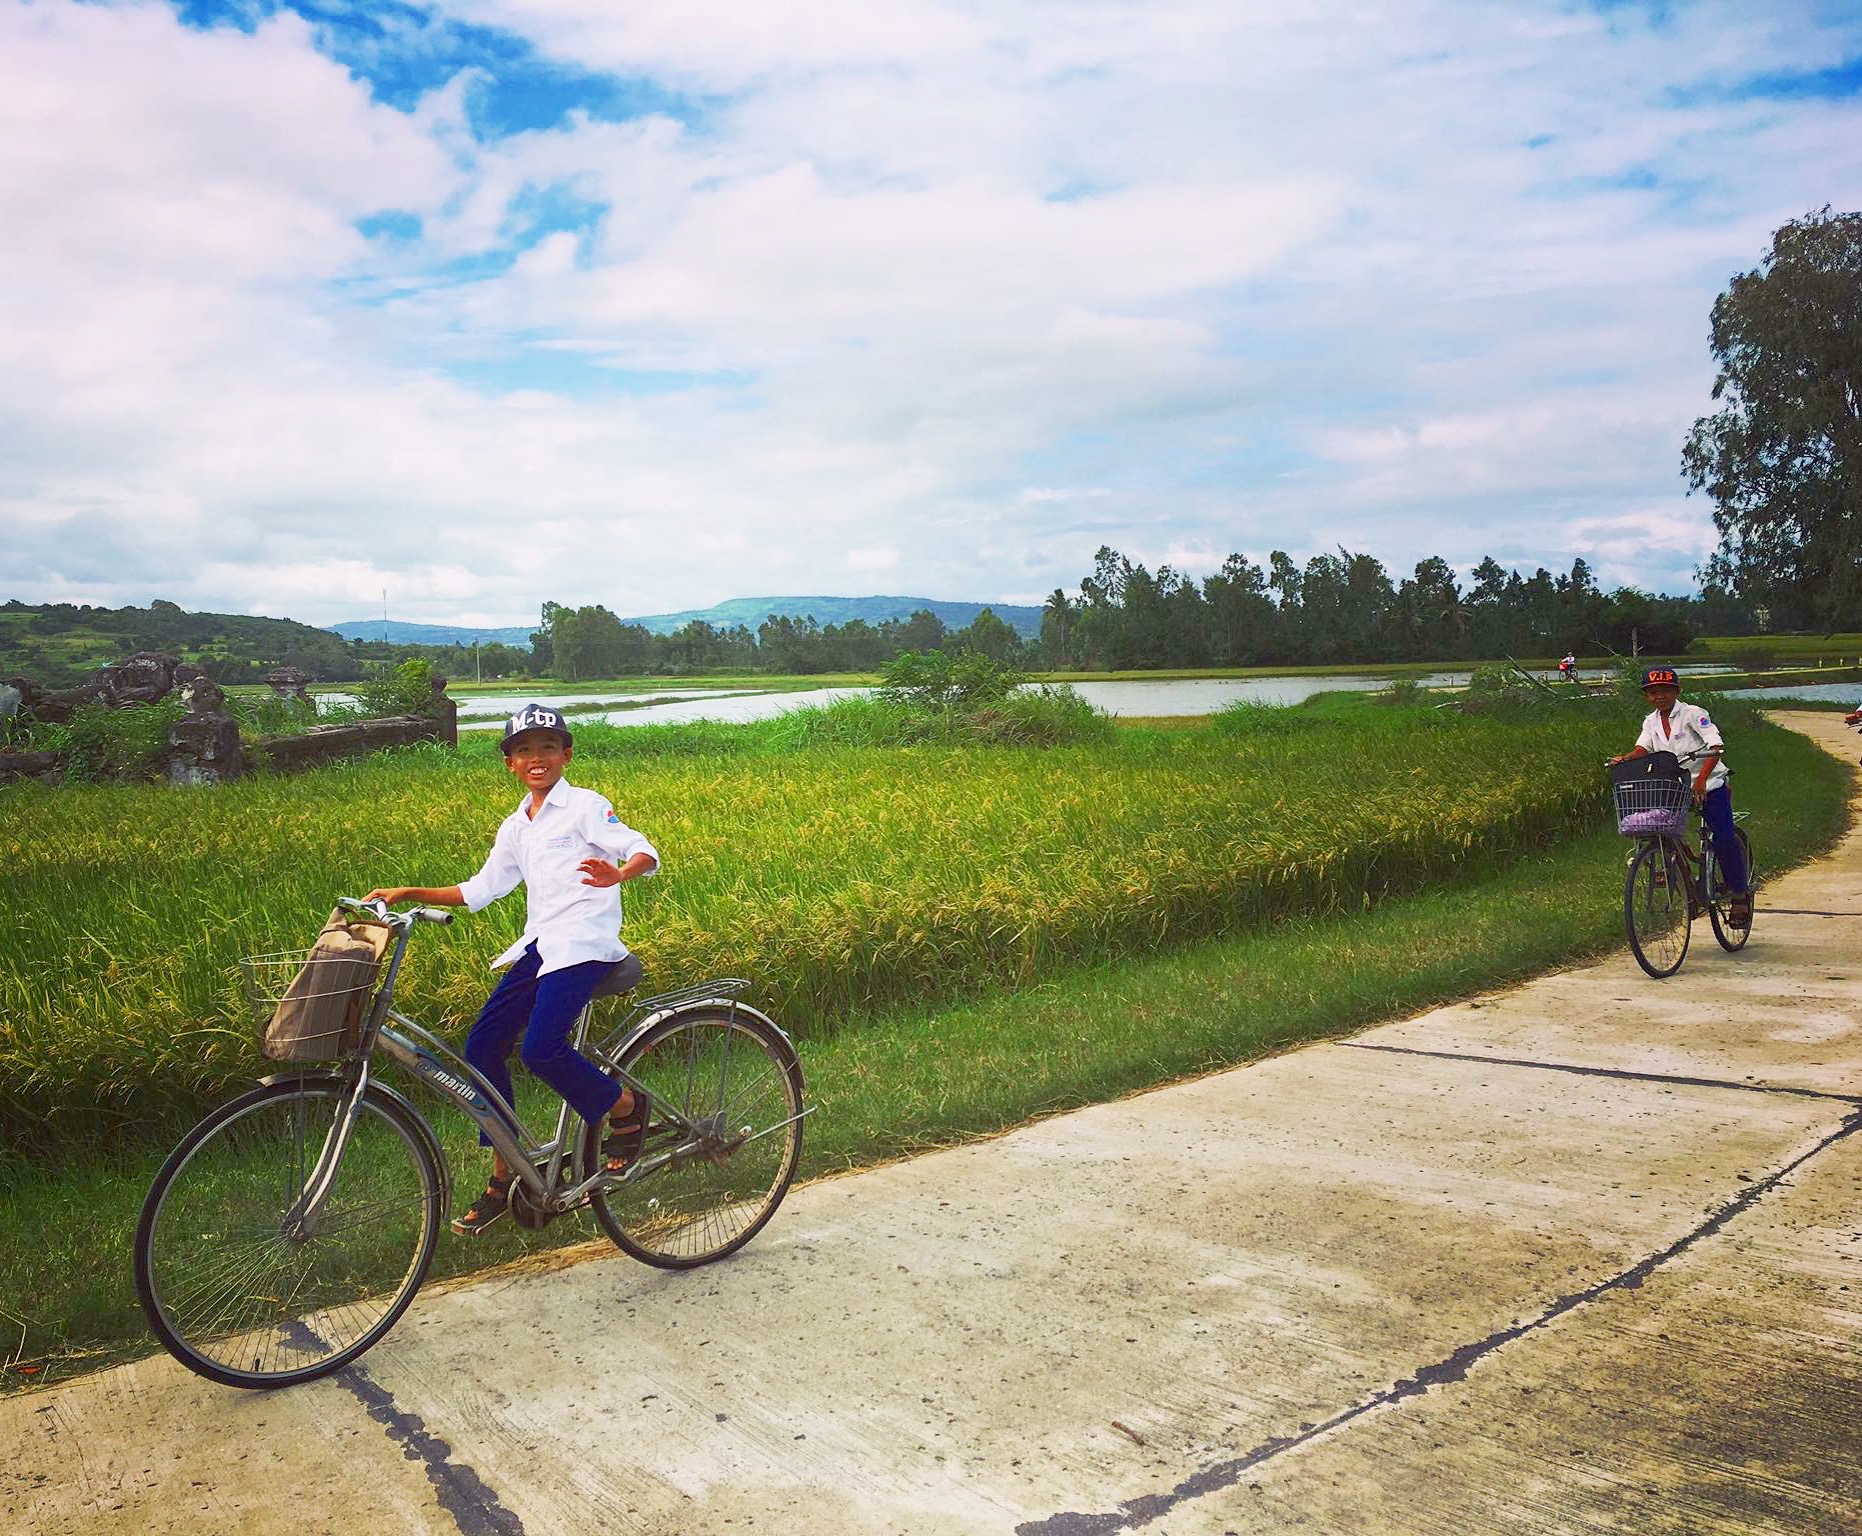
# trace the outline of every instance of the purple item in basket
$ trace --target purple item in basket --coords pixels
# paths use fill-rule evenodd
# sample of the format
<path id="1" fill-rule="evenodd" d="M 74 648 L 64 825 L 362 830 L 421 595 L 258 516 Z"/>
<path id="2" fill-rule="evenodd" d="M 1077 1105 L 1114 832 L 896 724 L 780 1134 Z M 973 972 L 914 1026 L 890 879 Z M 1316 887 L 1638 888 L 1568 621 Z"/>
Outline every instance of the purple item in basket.
<path id="1" fill-rule="evenodd" d="M 1622 836 L 1679 835 L 1685 831 L 1685 812 L 1665 809 L 1650 809 L 1630 813 L 1619 817 L 1619 831 Z"/>

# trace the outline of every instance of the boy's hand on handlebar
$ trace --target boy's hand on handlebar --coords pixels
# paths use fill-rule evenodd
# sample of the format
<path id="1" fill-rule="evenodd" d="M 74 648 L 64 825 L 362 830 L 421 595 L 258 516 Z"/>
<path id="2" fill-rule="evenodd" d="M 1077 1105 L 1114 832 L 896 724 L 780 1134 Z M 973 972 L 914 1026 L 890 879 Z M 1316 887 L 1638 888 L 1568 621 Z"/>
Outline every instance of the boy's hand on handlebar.
<path id="1" fill-rule="evenodd" d="M 411 888 L 397 887 L 372 889 L 362 900 L 371 902 L 378 901 L 390 906 L 407 899 L 411 893 Z"/>

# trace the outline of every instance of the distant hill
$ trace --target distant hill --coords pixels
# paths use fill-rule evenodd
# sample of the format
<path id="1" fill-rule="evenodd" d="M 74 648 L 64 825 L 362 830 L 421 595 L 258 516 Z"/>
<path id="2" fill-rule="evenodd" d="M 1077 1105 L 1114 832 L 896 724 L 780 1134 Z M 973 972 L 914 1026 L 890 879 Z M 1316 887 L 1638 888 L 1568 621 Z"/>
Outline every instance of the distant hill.
<path id="1" fill-rule="evenodd" d="M 966 628 L 986 606 L 1025 638 L 1038 637 L 1042 613 L 1038 607 L 939 600 L 906 596 L 837 597 L 831 596 L 774 596 L 727 600 L 706 609 L 624 617 L 623 622 L 639 624 L 656 634 L 669 634 L 697 619 L 724 630 L 742 624 L 754 632 L 770 615 L 801 619 L 812 617 L 821 625 L 842 625 L 857 618 L 875 626 L 887 620 L 903 620 L 919 610 L 930 610 L 950 629 Z M 374 619 L 347 621 L 328 627 L 346 639 L 383 640 L 396 644 L 449 645 L 495 642 L 527 648 L 535 626 L 473 629 L 469 627 Z"/>
<path id="2" fill-rule="evenodd" d="M 812 617 L 822 625 L 842 625 L 858 618 L 873 626 L 888 620 L 903 620 L 919 610 L 930 610 L 950 629 L 966 628 L 986 606 L 1025 638 L 1039 636 L 1041 608 L 1006 604 L 938 600 L 907 596 L 836 597 L 832 596 L 781 596 L 732 599 L 705 609 L 635 617 L 629 620 L 657 633 L 668 634 L 694 620 L 704 620 L 721 629 L 741 624 L 754 631 L 771 615 L 800 619 Z"/>
<path id="3" fill-rule="evenodd" d="M 44 686 L 62 687 L 87 679 L 98 667 L 142 650 L 173 652 L 223 682 L 250 682 L 280 663 L 300 668 L 319 679 L 352 679 L 360 672 L 344 641 L 325 630 L 286 619 L 187 611 L 159 598 L 146 607 L 109 608 L 67 604 L 27 604 L 13 599 L 0 604 L 0 675 L 22 675 Z"/>
<path id="4" fill-rule="evenodd" d="M 372 642 L 386 640 L 389 644 L 446 646 L 497 643 L 528 649 L 537 624 L 519 626 L 474 628 L 460 625 L 425 624 L 393 620 L 370 619 L 341 622 L 327 628 L 347 640 L 360 639 Z"/>

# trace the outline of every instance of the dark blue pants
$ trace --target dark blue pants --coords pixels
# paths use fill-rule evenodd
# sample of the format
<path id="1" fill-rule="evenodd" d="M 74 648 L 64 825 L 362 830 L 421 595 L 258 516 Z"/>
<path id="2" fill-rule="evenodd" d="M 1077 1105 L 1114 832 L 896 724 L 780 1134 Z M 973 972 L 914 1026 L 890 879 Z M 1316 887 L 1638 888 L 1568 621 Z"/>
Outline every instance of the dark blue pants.
<path id="1" fill-rule="evenodd" d="M 619 1099 L 622 1087 L 569 1045 L 569 1034 L 578 1015 L 615 962 L 593 960 L 538 976 L 541 961 L 534 942 L 506 972 L 487 1001 L 468 1035 L 463 1056 L 515 1107 L 515 1098 L 507 1060 L 522 1033 L 521 1060 L 531 1073 L 559 1093 L 587 1123 L 598 1125 Z M 481 1132 L 480 1145 L 491 1145 Z"/>
<path id="2" fill-rule="evenodd" d="M 1718 874 L 1716 883 L 1732 893 L 1746 893 L 1749 888 L 1749 876 L 1743 851 L 1736 837 L 1731 795 L 1728 787 L 1723 784 L 1704 795 L 1703 814 L 1711 836 Z"/>

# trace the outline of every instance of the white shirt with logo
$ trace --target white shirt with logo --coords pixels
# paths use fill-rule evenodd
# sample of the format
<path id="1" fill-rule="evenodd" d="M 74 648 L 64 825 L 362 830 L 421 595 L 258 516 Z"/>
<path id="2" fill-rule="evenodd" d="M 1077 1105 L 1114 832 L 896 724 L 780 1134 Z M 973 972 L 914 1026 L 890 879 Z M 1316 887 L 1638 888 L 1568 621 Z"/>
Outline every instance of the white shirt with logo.
<path id="1" fill-rule="evenodd" d="M 579 864 L 591 856 L 623 864 L 636 853 L 647 853 L 658 863 L 658 853 L 642 834 L 622 823 L 605 796 L 558 780 L 533 818 L 526 814 L 529 796 L 501 823 L 485 866 L 460 886 L 466 908 L 475 913 L 524 883 L 527 894 L 527 921 L 522 937 L 493 962 L 493 970 L 511 964 L 534 941 L 539 949 L 540 975 L 591 960 L 619 961 L 630 953 L 618 937 L 623 915 L 619 885 L 600 888 L 585 884 Z"/>
<path id="2" fill-rule="evenodd" d="M 1669 751 L 1677 756 L 1691 779 L 1697 776 L 1706 752 L 1723 753 L 1724 745 L 1720 732 L 1704 709 L 1677 699 L 1671 710 L 1665 726 L 1660 710 L 1650 711 L 1643 724 L 1638 743 L 1647 752 Z M 1723 786 L 1729 773 L 1721 761 L 1716 764 L 1704 787 L 1709 791 Z M 1690 759 L 1689 754 L 1701 754 Z"/>

